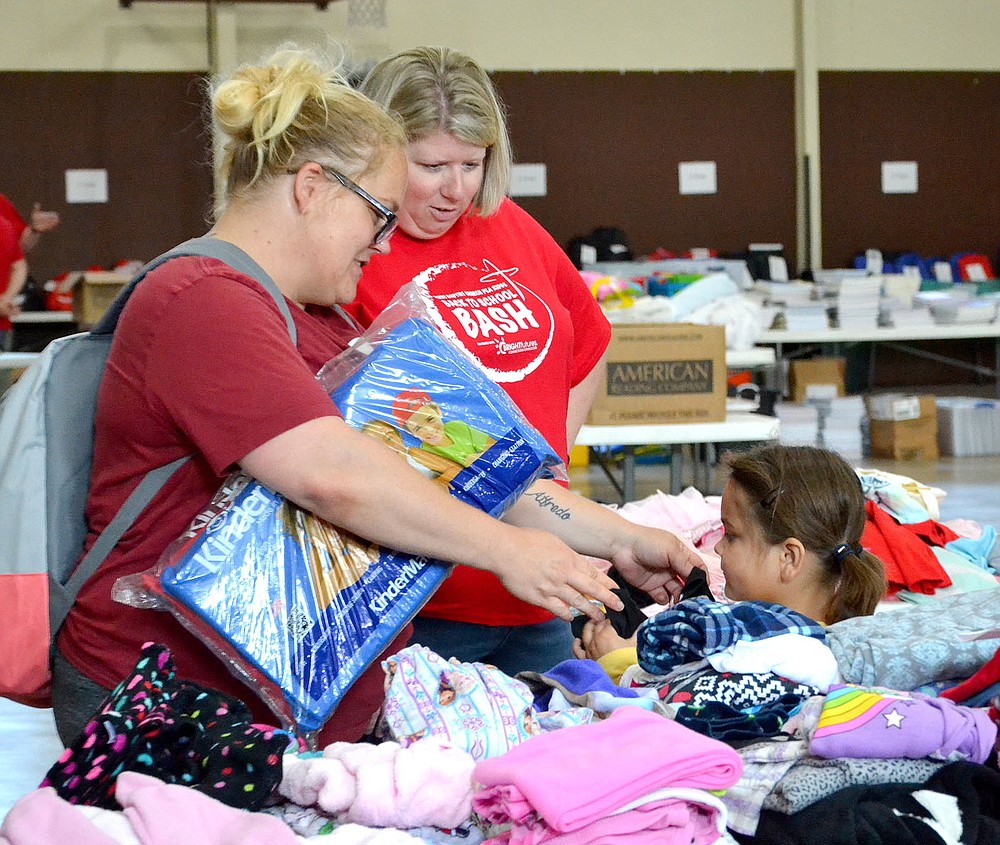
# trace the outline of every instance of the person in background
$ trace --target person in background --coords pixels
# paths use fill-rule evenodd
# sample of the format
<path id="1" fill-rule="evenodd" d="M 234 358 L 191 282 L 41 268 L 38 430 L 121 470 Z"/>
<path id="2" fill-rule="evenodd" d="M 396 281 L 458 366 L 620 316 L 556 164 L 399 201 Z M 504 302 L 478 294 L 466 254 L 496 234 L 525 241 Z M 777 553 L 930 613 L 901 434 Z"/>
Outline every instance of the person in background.
<path id="1" fill-rule="evenodd" d="M 567 255 L 538 223 L 506 196 L 513 161 L 504 115 L 496 90 L 486 72 L 470 57 L 447 48 L 421 47 L 401 52 L 378 63 L 364 79 L 360 89 L 401 121 L 407 136 L 408 180 L 390 255 L 366 268 L 351 313 L 368 326 L 405 283 L 413 280 L 447 333 L 463 345 L 511 398 L 564 461 L 593 400 L 611 333 L 610 325 Z M 525 602 L 471 558 L 444 583 L 416 618 L 414 640 L 443 656 L 493 664 L 510 675 L 525 670 L 543 671 L 573 655 L 571 627 L 546 609 Z M 629 582 L 665 603 L 699 560 L 675 535 L 638 526 L 550 481 L 540 481 L 525 494 L 508 518 L 557 533 L 577 551 L 613 563 Z"/>
<path id="2" fill-rule="evenodd" d="M 0 218 L 7 220 L 14 229 L 23 253 L 27 253 L 34 249 L 44 233 L 51 231 L 59 225 L 60 219 L 57 212 L 42 210 L 40 203 L 35 202 L 28 221 L 24 220 L 6 196 L 0 193 Z"/>
<path id="3" fill-rule="evenodd" d="M 823 626 L 853 617 L 871 615 L 887 590 L 883 563 L 859 544 L 866 521 L 864 496 L 857 473 L 835 452 L 808 446 L 765 445 L 727 458 L 730 475 L 722 496 L 722 520 L 725 532 L 715 547 L 724 573 L 726 598 L 733 602 L 763 602 L 788 608 Z M 654 633 L 658 624 L 667 625 L 687 612 L 684 601 L 641 624 L 632 638 L 619 637 L 608 620 L 587 623 L 573 647 L 576 657 L 597 660 L 615 680 L 643 654 L 662 645 Z"/>
<path id="4" fill-rule="evenodd" d="M 40 203 L 35 202 L 27 223 L 7 197 L 0 193 L 0 282 L 1 287 L 6 282 L 6 288 L 0 288 L 0 351 L 10 347 L 11 317 L 21 312 L 18 300 L 28 281 L 28 267 L 25 255 L 36 247 L 43 234 L 56 228 L 60 221 L 58 212 L 42 210 Z M 6 273 L 4 269 L 9 259 L 13 261 L 12 273 Z M 10 247 L 11 238 L 17 247 L 16 251 Z M 12 254 L 20 256 L 11 259 Z"/>
<path id="5" fill-rule="evenodd" d="M 238 681 L 215 654 L 170 615 L 113 603 L 112 588 L 119 577 L 150 571 L 164 551 L 207 506 L 231 472 L 240 469 L 303 510 L 370 541 L 408 553 L 449 561 L 474 560 L 521 600 L 568 619 L 571 607 L 595 616 L 588 595 L 618 605 L 609 577 L 549 532 L 506 524 L 462 503 L 403 462 L 383 443 L 347 426 L 314 374 L 356 337 L 356 327 L 333 307 L 353 300 L 363 267 L 387 254 L 406 180 L 405 139 L 397 123 L 367 97 L 349 87 L 335 68 L 297 48 L 284 48 L 262 64 L 242 66 L 212 91 L 212 111 L 217 130 L 226 138 L 221 164 L 225 192 L 211 236 L 236 246 L 270 275 L 290 307 L 299 338 L 293 345 L 281 310 L 258 282 L 215 259 L 198 256 L 173 258 L 148 274 L 128 301 L 115 333 L 97 400 L 92 477 L 86 509 L 88 549 L 148 470 L 191 456 L 150 503 L 82 589 L 55 642 L 52 697 L 59 736 L 70 743 L 113 687 L 133 668 L 142 645 L 150 640 L 168 647 L 183 678 L 243 699 L 259 722 L 276 721 L 254 689 Z M 356 741 L 369 730 L 385 695 L 379 659 L 355 682 L 317 738 L 321 747 L 336 740 Z M 396 652 L 410 638 L 407 626 L 383 656 Z"/>
<path id="6" fill-rule="evenodd" d="M 0 216 L 0 352 L 9 348 L 12 325 L 9 319 L 19 313 L 17 299 L 27 280 L 27 263 L 15 227 L 6 219 Z"/>

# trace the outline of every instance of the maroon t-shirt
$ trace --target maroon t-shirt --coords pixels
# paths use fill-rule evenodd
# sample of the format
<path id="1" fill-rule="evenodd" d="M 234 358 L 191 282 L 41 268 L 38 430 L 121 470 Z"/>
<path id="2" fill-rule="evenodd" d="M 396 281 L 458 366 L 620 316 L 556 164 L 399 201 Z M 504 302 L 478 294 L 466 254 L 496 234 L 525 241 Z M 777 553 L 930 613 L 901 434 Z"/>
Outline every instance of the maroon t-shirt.
<path id="1" fill-rule="evenodd" d="M 173 259 L 150 273 L 136 289 L 122 315 L 99 392 L 95 428 L 94 468 L 88 506 L 88 548 L 147 471 L 186 455 L 193 455 L 139 517 L 92 578 L 84 585 L 58 639 L 59 649 L 79 671 L 107 688 L 115 686 L 132 669 L 142 644 L 153 640 L 170 648 L 179 676 L 229 693 L 247 702 L 258 719 L 274 724 L 274 717 L 246 686 L 227 671 L 221 660 L 166 612 L 136 609 L 113 601 L 111 591 L 118 578 L 152 569 L 162 553 L 206 506 L 240 459 L 275 436 L 318 417 L 337 415 L 336 407 L 314 377 L 319 368 L 343 349 L 356 332 L 347 323 L 328 314 L 308 314 L 289 301 L 298 334 L 297 349 L 291 342 L 284 318 L 272 299 L 255 281 L 213 258 L 188 257 Z M 322 734 L 321 741 L 359 738 L 383 698 L 381 667 L 376 662 L 348 693 Z M 407 629 L 391 648 L 397 651 L 410 635 Z"/>

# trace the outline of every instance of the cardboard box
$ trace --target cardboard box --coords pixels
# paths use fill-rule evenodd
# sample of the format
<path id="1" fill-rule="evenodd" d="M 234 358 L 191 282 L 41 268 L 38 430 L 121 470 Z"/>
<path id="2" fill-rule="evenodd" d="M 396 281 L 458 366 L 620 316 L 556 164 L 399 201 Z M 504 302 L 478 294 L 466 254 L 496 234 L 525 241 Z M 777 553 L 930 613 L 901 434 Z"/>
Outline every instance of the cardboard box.
<path id="1" fill-rule="evenodd" d="M 872 457 L 880 457 L 906 461 L 926 461 L 937 460 L 939 455 L 938 436 L 938 418 L 934 395 L 922 395 L 916 397 L 919 407 L 920 416 L 914 419 L 892 420 L 870 419 L 869 424 Z"/>
<path id="2" fill-rule="evenodd" d="M 712 422 L 724 421 L 726 416 L 726 391 L 725 330 L 723 326 L 710 326 L 682 323 L 659 324 L 614 324 L 607 360 L 588 419 L 590 425 L 625 425 Z"/>
<path id="3" fill-rule="evenodd" d="M 917 419 L 921 416 L 920 397 L 916 395 L 909 395 L 896 393 L 869 395 L 865 400 L 869 418 L 873 420 L 888 421 L 900 421 L 912 419 Z"/>
<path id="4" fill-rule="evenodd" d="M 83 273 L 73 290 L 73 303 L 74 319 L 81 325 L 90 326 L 97 322 L 105 312 L 119 292 L 131 280 L 131 274 L 89 271 Z"/>
<path id="5" fill-rule="evenodd" d="M 845 376 L 846 362 L 843 357 L 817 357 L 809 359 L 793 360 L 789 363 L 788 381 L 789 395 L 793 402 L 800 403 L 806 401 L 809 385 L 824 385 L 831 386 L 837 397 L 845 396 Z"/>

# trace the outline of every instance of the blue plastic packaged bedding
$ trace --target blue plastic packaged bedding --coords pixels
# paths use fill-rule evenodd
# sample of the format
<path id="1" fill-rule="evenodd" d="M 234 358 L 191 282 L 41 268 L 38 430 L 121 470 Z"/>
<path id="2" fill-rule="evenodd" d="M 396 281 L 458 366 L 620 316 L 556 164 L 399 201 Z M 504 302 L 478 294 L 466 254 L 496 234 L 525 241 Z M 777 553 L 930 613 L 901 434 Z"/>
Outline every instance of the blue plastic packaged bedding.
<path id="1" fill-rule="evenodd" d="M 488 379 L 468 355 L 445 340 L 435 327 L 421 318 L 410 318 L 398 324 L 371 350 L 350 350 L 323 369 L 318 376 L 322 382 L 344 379 L 330 394 L 350 426 L 380 438 L 422 472 L 450 486 L 453 495 L 493 515 L 502 516 L 531 481 L 560 467 L 562 463 L 541 435 L 526 420 L 502 389 Z M 363 365 L 352 367 L 360 355 Z"/>
<path id="2" fill-rule="evenodd" d="M 169 610 L 259 692 L 285 726 L 304 735 L 319 729 L 334 711 L 348 688 L 389 644 L 446 577 L 450 568 L 441 562 L 388 550 L 334 527 L 244 475 L 231 476 L 211 504 L 147 574 L 118 580 L 114 597 L 128 604 Z M 416 469 L 448 487 L 453 496 L 499 518 L 538 477 L 565 472 L 559 458 L 503 392 L 480 371 L 476 363 L 422 318 L 413 317 L 368 335 L 328 365 L 317 375 L 350 426 L 383 440 Z"/>

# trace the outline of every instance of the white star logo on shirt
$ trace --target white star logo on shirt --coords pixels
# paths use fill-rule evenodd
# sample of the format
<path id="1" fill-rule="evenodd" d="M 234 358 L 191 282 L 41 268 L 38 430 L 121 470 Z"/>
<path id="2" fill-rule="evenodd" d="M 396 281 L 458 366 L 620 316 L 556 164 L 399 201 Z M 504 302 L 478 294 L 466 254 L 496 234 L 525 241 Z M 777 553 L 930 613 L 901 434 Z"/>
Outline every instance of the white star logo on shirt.
<path id="1" fill-rule="evenodd" d="M 506 269 L 500 269 L 491 261 L 484 259 L 483 262 L 486 273 L 478 281 L 487 284 L 498 278 L 508 281 L 519 271 L 519 267 L 513 267 Z"/>
<path id="2" fill-rule="evenodd" d="M 899 728 L 901 729 L 903 721 L 905 717 L 894 708 L 893 709 L 883 714 L 883 716 L 887 723 L 887 727 Z"/>

